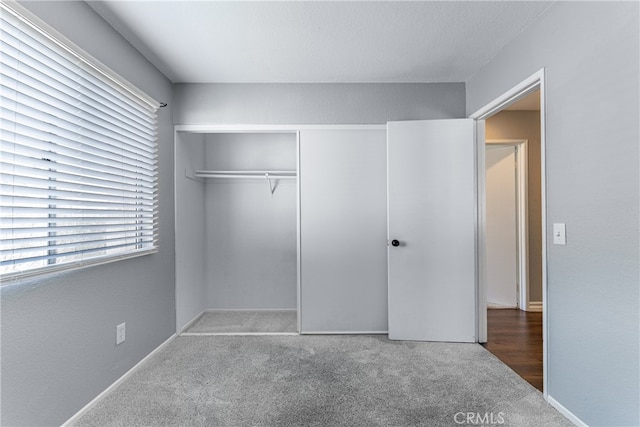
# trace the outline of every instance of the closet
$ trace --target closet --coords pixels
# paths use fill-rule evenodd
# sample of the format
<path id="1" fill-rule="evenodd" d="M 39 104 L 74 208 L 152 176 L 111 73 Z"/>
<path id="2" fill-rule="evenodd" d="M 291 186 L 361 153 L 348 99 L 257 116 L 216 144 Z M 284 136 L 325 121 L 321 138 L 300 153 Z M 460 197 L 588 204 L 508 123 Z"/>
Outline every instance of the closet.
<path id="1" fill-rule="evenodd" d="M 204 312 L 215 310 L 281 311 L 292 315 L 290 333 L 388 333 L 391 339 L 473 342 L 476 338 L 476 313 L 478 217 L 475 149 L 478 141 L 484 141 L 483 126 L 469 119 L 388 122 L 386 126 L 367 125 L 249 126 L 243 128 L 194 126 L 176 126 L 175 155 L 176 247 L 176 330 L 181 333 Z"/>
<path id="2" fill-rule="evenodd" d="M 468 118 L 418 121 L 390 122 L 385 126 L 333 125 L 229 128 L 177 126 L 175 143 L 176 259 L 176 319 L 178 332 L 199 333 L 188 327 L 195 326 L 211 311 L 246 310 L 261 313 L 278 311 L 290 316 L 289 333 L 388 333 L 391 339 L 474 342 L 476 337 L 477 220 L 478 216 L 475 148 L 484 128 Z M 256 317 L 251 321 L 258 326 L 276 323 L 268 332 L 278 332 L 279 322 Z M 209 324 L 220 330 L 222 322 L 212 318 Z"/>
<path id="3" fill-rule="evenodd" d="M 178 126 L 175 135 L 176 259 L 176 311 L 178 332 L 192 333 L 191 324 L 204 312 L 227 310 L 296 310 L 295 333 L 387 333 L 386 148 L 386 126 L 342 126 L 288 127 L 284 130 L 211 130 L 201 127 Z"/>
<path id="4" fill-rule="evenodd" d="M 297 332 L 298 282 L 298 205 L 297 134 L 292 132 L 200 132 L 177 131 L 175 147 L 176 245 L 176 287 L 177 327 L 179 332 L 185 330 L 201 313 L 209 311 L 292 311 L 294 322 L 293 331 Z"/>

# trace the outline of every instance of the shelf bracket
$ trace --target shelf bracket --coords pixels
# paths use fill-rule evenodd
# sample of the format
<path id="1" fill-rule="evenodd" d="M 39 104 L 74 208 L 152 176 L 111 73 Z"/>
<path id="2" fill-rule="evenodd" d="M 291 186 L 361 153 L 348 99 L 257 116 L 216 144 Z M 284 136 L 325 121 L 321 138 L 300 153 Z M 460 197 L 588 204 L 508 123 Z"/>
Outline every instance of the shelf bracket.
<path id="1" fill-rule="evenodd" d="M 198 177 L 195 171 L 191 169 L 187 168 L 185 168 L 185 177 L 192 180 L 202 183 L 204 183 L 204 180 Z"/>
<path id="2" fill-rule="evenodd" d="M 269 188 L 270 194 L 273 195 L 275 188 L 272 184 L 271 178 L 269 175 L 269 173 L 265 173 L 265 176 L 267 180 Z"/>

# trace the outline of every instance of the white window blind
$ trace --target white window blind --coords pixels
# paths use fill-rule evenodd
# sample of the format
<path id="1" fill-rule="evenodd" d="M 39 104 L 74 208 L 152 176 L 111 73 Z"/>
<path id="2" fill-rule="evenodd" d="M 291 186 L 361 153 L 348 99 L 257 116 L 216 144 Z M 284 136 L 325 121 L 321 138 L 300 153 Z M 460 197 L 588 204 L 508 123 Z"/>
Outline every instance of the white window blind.
<path id="1" fill-rule="evenodd" d="M 157 249 L 157 167 L 156 112 L 159 104 L 141 93 L 64 39 L 11 4 L 3 2 L 1 6 L 0 119 L 0 170 L 1 248 L 0 269 L 3 279 L 96 263 L 153 252 Z"/>

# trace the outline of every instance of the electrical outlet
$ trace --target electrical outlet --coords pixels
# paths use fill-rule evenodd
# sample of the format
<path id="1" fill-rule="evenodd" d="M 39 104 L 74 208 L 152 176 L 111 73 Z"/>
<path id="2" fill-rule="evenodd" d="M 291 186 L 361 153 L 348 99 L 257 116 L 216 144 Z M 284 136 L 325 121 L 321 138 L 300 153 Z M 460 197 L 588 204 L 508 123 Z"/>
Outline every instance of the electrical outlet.
<path id="1" fill-rule="evenodd" d="M 125 341 L 126 337 L 126 323 L 123 323 L 116 326 L 116 345 L 118 345 Z"/>

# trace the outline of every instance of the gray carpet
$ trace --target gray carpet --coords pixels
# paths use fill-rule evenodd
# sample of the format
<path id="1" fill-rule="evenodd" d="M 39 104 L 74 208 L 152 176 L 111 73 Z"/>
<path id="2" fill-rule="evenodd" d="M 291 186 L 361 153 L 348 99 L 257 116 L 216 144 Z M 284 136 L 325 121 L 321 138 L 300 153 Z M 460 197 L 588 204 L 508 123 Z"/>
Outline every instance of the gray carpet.
<path id="1" fill-rule="evenodd" d="M 216 311 L 206 312 L 189 328 L 183 333 L 255 333 L 278 332 L 297 332 L 297 312 L 293 310 L 237 311 L 226 310 L 224 311 Z"/>
<path id="2" fill-rule="evenodd" d="M 459 426 L 456 420 L 464 420 L 458 413 L 493 414 L 494 423 L 509 426 L 573 426 L 570 422 L 545 402 L 541 394 L 478 344 L 423 343 L 390 341 L 383 336 L 184 336 L 176 339 L 160 351 L 74 425 L 79 426 Z"/>

